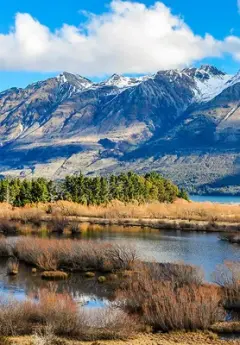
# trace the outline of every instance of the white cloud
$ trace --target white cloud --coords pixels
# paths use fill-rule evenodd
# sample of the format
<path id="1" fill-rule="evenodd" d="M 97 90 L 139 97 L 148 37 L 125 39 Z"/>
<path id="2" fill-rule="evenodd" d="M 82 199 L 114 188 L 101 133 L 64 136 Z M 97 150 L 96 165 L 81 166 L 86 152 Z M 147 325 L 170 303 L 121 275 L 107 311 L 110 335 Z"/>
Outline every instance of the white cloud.
<path id="1" fill-rule="evenodd" d="M 240 13 L 240 0 L 237 0 L 237 5 L 239 13 Z"/>
<path id="2" fill-rule="evenodd" d="M 206 57 L 219 57 L 228 49 L 233 53 L 235 57 L 240 59 L 240 41 L 237 37 L 231 36 L 224 41 L 218 41 L 208 34 L 203 37 L 196 35 L 179 16 L 174 16 L 169 9 L 162 2 L 156 2 L 154 6 L 148 8 L 143 4 L 118 0 L 113 0 L 107 13 L 100 15 L 88 14 L 88 21 L 79 28 L 65 24 L 59 29 L 53 32 L 33 18 L 28 14 L 17 13 L 14 29 L 6 35 L 0 34 L 0 69 L 10 70 L 53 71 L 67 70 L 71 72 L 77 72 L 81 74 L 94 76 L 115 73 L 144 73 L 153 72 L 161 69 L 176 68 L 191 64 Z"/>

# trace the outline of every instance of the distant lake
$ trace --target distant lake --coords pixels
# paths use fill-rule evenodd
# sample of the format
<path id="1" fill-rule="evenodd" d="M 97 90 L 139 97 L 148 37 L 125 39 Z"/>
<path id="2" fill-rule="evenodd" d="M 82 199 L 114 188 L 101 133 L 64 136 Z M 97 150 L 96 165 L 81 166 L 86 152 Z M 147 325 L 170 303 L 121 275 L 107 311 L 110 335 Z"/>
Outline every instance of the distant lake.
<path id="1" fill-rule="evenodd" d="M 205 195 L 207 196 L 195 195 L 191 195 L 190 198 L 192 201 L 199 202 L 210 202 L 214 203 L 231 204 L 240 204 L 240 196 L 211 196 Z"/>

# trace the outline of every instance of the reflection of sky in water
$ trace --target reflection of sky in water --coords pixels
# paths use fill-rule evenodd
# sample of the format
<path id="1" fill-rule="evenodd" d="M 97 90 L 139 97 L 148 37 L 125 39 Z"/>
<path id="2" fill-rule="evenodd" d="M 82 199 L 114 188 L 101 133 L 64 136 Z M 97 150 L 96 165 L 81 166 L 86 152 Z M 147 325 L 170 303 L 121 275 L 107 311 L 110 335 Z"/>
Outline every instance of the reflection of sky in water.
<path id="1" fill-rule="evenodd" d="M 217 265 L 221 264 L 225 261 L 238 261 L 240 258 L 240 251 L 239 246 L 230 244 L 219 239 L 219 234 L 215 233 L 206 233 L 171 231 L 164 231 L 145 232 L 141 234 L 115 233 L 99 234 L 96 239 L 96 233 L 94 238 L 99 241 L 116 241 L 119 243 L 125 243 L 131 245 L 136 248 L 141 259 L 146 260 L 153 260 L 159 262 L 183 262 L 199 266 L 204 269 L 206 280 L 211 281 L 212 279 L 212 275 Z"/>
<path id="2" fill-rule="evenodd" d="M 104 308 L 108 306 L 109 304 L 110 303 L 106 300 L 95 299 L 97 298 L 93 299 L 89 299 L 86 303 L 85 305 L 84 303 L 84 307 L 90 309 L 100 308 Z"/>
<path id="3" fill-rule="evenodd" d="M 26 300 L 28 297 L 25 292 L 24 289 L 18 289 L 17 287 L 11 286 L 12 287 L 0 285 L 0 300 L 1 302 L 5 302 L 9 301 L 16 300 L 20 302 Z M 93 295 L 83 295 L 78 297 L 74 298 L 75 301 L 85 308 L 91 309 L 96 308 L 104 308 L 108 306 L 110 302 L 106 299 L 100 299 Z"/>
<path id="4" fill-rule="evenodd" d="M 178 231 L 145 231 L 141 232 L 124 232 L 120 233 L 106 232 L 85 233 L 84 236 L 95 241 L 104 241 L 122 243 L 136 247 L 139 256 L 144 260 L 154 260 L 158 262 L 183 262 L 195 265 L 200 266 L 204 269 L 206 280 L 212 281 L 212 275 L 217 265 L 227 261 L 239 261 L 240 257 L 240 251 L 239 246 L 233 245 L 219 239 L 219 235 L 215 233 L 182 232 Z M 17 277 L 11 278 L 6 276 L 6 265 L 0 258 L 0 299 L 4 298 L 14 298 L 20 301 L 25 300 L 27 293 L 30 297 L 31 292 L 36 292 L 36 289 L 44 288 L 47 283 L 43 282 L 39 276 L 32 276 L 31 269 L 25 268 L 20 265 L 20 272 Z M 87 280 L 78 275 L 71 275 L 69 281 L 61 282 L 57 283 L 60 288 L 60 292 L 65 290 L 73 295 L 76 301 L 80 303 L 86 308 L 102 308 L 108 305 L 107 299 L 108 295 L 105 290 L 107 285 L 100 285 L 92 280 Z"/>
<path id="5" fill-rule="evenodd" d="M 26 294 L 24 290 L 25 289 L 19 289 L 13 286 L 5 286 L 1 284 L 0 285 L 0 299 L 1 301 L 12 300 L 24 301 L 26 298 Z"/>

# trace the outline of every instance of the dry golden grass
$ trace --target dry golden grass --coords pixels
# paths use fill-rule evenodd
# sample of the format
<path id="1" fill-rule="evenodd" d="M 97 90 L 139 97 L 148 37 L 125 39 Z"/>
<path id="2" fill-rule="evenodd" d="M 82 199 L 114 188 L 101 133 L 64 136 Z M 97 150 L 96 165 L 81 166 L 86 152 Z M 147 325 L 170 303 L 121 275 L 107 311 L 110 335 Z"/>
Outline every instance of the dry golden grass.
<path id="1" fill-rule="evenodd" d="M 134 218 L 140 219 L 144 218 L 157 219 L 168 219 L 210 221 L 239 222 L 240 220 L 240 206 L 236 205 L 227 205 L 211 203 L 210 202 L 202 203 L 188 202 L 180 199 L 171 204 L 154 202 L 156 203 L 139 204 L 133 203 L 127 204 L 117 201 L 115 201 L 106 206 L 87 206 L 65 201 L 59 201 L 51 205 L 52 214 L 57 214 L 59 213 L 64 216 L 69 216 L 92 217 L 111 219 L 120 218 Z M 40 209 L 46 209 L 46 205 L 39 205 Z"/>
<path id="2" fill-rule="evenodd" d="M 202 203 L 188 202 L 180 199 L 171 204 L 154 202 L 156 203 L 139 204 L 135 203 L 125 204 L 118 201 L 114 201 L 108 205 L 104 206 L 88 206 L 66 201 L 60 201 L 52 203 L 29 205 L 22 208 L 14 208 L 5 203 L 0 204 L 0 232 L 10 228 L 6 221 L 16 221 L 23 232 L 28 232 L 27 223 L 40 227 L 42 221 L 51 221 L 53 231 L 64 231 L 67 229 L 73 232 L 80 232 L 90 230 L 89 223 L 94 224 L 110 224 L 130 226 L 135 225 L 142 226 L 163 227 L 167 224 L 173 228 L 196 230 L 222 231 L 229 230 L 232 224 L 231 230 L 238 231 L 238 223 L 240 223 L 240 205 L 227 205 L 211 203 L 210 202 Z M 82 225 L 77 225 L 78 220 Z"/>
<path id="3" fill-rule="evenodd" d="M 41 277 L 42 279 L 49 280 L 66 280 L 68 278 L 68 274 L 66 272 L 60 271 L 44 271 L 43 273 L 42 271 Z"/>
<path id="4" fill-rule="evenodd" d="M 230 340 L 227 342 L 218 338 L 215 334 L 209 333 L 189 333 L 175 332 L 168 334 L 142 334 L 130 340 L 126 341 L 115 341 L 117 340 L 109 341 L 98 341 L 94 343 L 92 342 L 81 342 L 69 340 L 64 340 L 60 339 L 54 344 L 65 345 L 94 345 L 92 344 L 99 345 L 156 345 L 213 345 L 239 345 L 239 340 Z M 9 345 L 35 345 L 32 337 L 20 337 L 9 339 Z"/>

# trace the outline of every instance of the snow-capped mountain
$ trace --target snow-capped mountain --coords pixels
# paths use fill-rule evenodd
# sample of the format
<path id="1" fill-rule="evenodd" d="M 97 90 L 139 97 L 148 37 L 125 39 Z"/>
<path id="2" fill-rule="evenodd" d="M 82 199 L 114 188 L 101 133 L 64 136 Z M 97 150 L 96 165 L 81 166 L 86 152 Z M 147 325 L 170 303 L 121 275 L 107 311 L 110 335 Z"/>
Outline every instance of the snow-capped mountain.
<path id="1" fill-rule="evenodd" d="M 99 83 L 93 82 L 82 76 L 64 72 L 56 77 L 35 83 L 24 89 L 13 88 L 0 93 L 0 171 L 2 175 L 43 176 L 59 178 L 69 173 L 76 173 L 81 170 L 86 173 L 106 173 L 112 169 L 119 171 L 133 167 L 135 170 L 144 171 L 153 168 L 162 172 L 168 166 L 168 172 L 175 181 L 183 183 L 186 172 L 185 164 L 191 164 L 187 168 L 194 185 L 200 184 L 196 176 L 198 169 L 192 162 L 191 153 L 197 152 L 194 160 L 198 165 L 204 152 L 217 152 L 216 157 L 228 150 L 234 150 L 231 161 L 226 168 L 214 168 L 215 174 L 209 173 L 205 180 L 214 180 L 231 167 L 231 174 L 235 173 L 240 137 L 240 73 L 234 76 L 227 75 L 213 66 L 205 65 L 198 68 L 187 68 L 180 70 L 159 71 L 155 75 L 136 77 L 129 77 L 116 74 Z M 210 154 L 212 160 L 214 155 Z"/>

